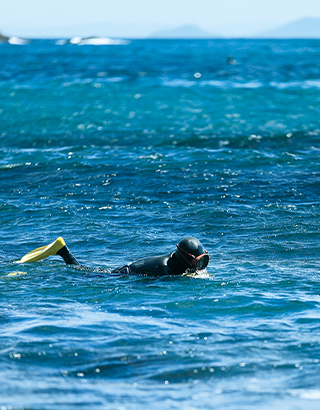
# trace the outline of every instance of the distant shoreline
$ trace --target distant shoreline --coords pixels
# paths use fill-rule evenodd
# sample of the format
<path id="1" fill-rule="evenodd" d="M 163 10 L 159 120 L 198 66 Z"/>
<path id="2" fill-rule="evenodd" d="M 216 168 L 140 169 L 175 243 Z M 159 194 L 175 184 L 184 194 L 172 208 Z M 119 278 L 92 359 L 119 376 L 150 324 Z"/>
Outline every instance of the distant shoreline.
<path id="1" fill-rule="evenodd" d="M 269 41 L 320 41 L 320 38 L 307 38 L 303 37 L 289 38 L 277 37 L 279 38 L 269 37 L 219 37 L 197 38 L 145 38 L 123 37 L 125 38 L 118 39 L 110 38 L 110 40 L 119 41 L 156 41 L 154 42 L 161 41 L 215 41 Z M 62 37 L 36 38 L 23 38 L 15 36 L 5 38 L 5 36 L 0 36 L 0 44 L 10 43 L 11 40 L 13 45 L 13 39 L 17 39 L 27 43 L 41 41 L 50 41 L 55 42 L 65 40 L 65 44 L 76 45 L 80 45 L 78 44 L 71 43 L 69 38 Z M 85 44 L 88 45 L 109 45 L 107 44 Z M 97 40 L 101 37 L 96 37 Z"/>
<path id="2" fill-rule="evenodd" d="M 8 41 L 9 37 L 8 33 L 23 39 L 50 39 L 54 40 L 63 39 L 70 39 L 76 36 L 83 38 L 93 37 L 98 38 L 137 40 L 220 40 L 251 39 L 256 40 L 261 39 L 266 40 L 270 39 L 285 40 L 320 40 L 320 18 L 303 18 L 265 31 L 261 25 L 261 29 L 249 25 L 244 28 L 240 28 L 236 26 L 232 26 L 209 29 L 205 29 L 199 26 L 192 24 L 186 24 L 163 30 L 157 30 L 157 27 L 148 26 L 141 28 L 137 25 L 131 24 L 114 24 L 109 22 L 101 23 L 91 23 L 62 27 L 39 27 L 35 28 L 27 27 L 0 27 L 0 31 L 6 32 L 6 35 L 0 33 L 0 41 Z"/>

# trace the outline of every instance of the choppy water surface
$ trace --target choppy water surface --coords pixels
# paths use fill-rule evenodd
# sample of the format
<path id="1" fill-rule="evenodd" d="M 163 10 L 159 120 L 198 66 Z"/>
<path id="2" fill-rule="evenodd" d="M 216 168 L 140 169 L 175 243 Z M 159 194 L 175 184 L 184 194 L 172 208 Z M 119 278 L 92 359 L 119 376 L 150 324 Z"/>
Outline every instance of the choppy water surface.
<path id="1" fill-rule="evenodd" d="M 125 46 L 59 46 L 49 41 L 38 41 L 26 46 L 0 45 L 0 215 L 1 237 L 0 272 L 0 362 L 0 405 L 7 409 L 107 409 L 205 409 L 212 408 L 241 409 L 318 409 L 320 400 L 319 226 L 320 160 L 320 41 L 134 41 Z M 107 275 L 108 270 L 143 256 L 173 251 L 177 242 L 188 234 L 200 238 L 211 257 L 206 278 L 178 277 L 147 278 Z M 105 271 L 80 271 L 66 266 L 61 259 L 53 257 L 37 263 L 18 265 L 12 263 L 30 250 L 49 243 L 61 235 L 81 263 Z M 227 64 L 228 55 L 233 57 L 235 64 Z"/>

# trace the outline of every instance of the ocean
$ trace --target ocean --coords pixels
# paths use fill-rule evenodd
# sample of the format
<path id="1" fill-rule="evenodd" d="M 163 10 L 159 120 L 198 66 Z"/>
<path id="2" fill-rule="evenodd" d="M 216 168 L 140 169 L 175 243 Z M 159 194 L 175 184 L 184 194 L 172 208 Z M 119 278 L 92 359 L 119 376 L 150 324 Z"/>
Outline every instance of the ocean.
<path id="1" fill-rule="evenodd" d="M 93 46 L 61 45 L 52 40 L 39 40 L 23 46 L 0 44 L 0 364 L 0 410 L 87 409 L 229 409 L 318 409 L 320 402 L 320 263 L 319 258 L 320 236 L 320 41 L 312 40 L 134 40 L 126 45 Z M 200 277 L 113 275 L 110 270 L 141 257 L 173 252 L 181 238 L 196 236 L 211 255 L 206 275 Z M 31 250 L 52 242 L 60 235 L 81 264 L 94 269 L 81 270 L 66 265 L 57 255 L 28 265 L 13 263 Z"/>

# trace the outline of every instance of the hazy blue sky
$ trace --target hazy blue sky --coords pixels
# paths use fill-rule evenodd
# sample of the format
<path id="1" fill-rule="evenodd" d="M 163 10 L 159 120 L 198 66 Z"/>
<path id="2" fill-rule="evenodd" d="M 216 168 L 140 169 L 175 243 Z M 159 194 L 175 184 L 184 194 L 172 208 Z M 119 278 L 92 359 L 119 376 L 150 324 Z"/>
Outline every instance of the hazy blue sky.
<path id="1" fill-rule="evenodd" d="M 49 35 L 63 28 L 71 30 L 81 30 L 81 24 L 93 27 L 95 23 L 110 23 L 110 27 L 124 29 L 129 27 L 129 31 L 136 31 L 138 37 L 164 27 L 173 27 L 185 24 L 194 24 L 214 33 L 229 29 L 238 30 L 256 31 L 271 28 L 304 17 L 320 17 L 320 0 L 133 0 L 0 0 L 0 30 L 9 34 L 30 34 L 42 36 L 46 33 Z"/>

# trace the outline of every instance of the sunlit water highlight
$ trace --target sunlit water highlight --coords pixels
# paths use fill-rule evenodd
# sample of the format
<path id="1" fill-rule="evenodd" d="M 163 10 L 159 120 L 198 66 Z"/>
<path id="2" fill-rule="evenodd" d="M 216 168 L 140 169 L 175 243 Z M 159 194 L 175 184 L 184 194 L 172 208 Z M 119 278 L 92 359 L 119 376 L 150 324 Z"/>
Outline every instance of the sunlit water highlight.
<path id="1" fill-rule="evenodd" d="M 10 409 L 101 408 L 120 409 L 201 409 L 216 408 L 239 409 L 318 409 L 320 399 L 319 370 L 320 351 L 319 226 L 320 43 L 316 41 L 133 41 L 127 45 L 99 46 L 56 45 L 54 41 L 38 41 L 25 46 L 0 45 L 0 211 L 1 241 L 0 268 L 0 327 L 0 406 Z M 188 235 L 198 236 L 211 256 L 207 274 L 200 277 L 172 277 L 152 278 L 109 275 L 110 269 L 143 256 L 160 254 L 174 250 L 176 242 Z M 12 263 L 30 250 L 49 243 L 61 235 L 81 263 L 94 268 L 93 272 L 64 266 L 63 261 L 54 257 L 37 263 L 22 265 Z M 227 64 L 230 55 L 236 64 Z"/>

